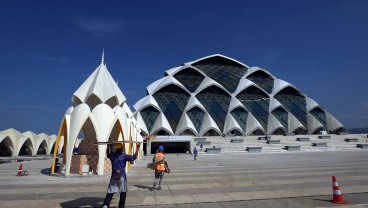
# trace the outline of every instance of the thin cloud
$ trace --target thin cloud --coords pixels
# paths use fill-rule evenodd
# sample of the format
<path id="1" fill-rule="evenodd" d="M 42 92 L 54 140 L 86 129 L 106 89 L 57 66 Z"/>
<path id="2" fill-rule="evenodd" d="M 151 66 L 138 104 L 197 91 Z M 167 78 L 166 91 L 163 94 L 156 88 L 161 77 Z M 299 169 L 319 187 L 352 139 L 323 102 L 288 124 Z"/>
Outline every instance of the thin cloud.
<path id="1" fill-rule="evenodd" d="M 69 60 L 64 58 L 55 57 L 45 56 L 40 56 L 36 57 L 37 59 L 50 61 L 61 62 L 69 62 Z"/>
<path id="2" fill-rule="evenodd" d="M 123 26 L 122 22 L 116 19 L 110 18 L 111 19 L 106 19 L 90 18 L 82 16 L 78 16 L 74 18 L 74 23 L 80 28 L 88 32 L 90 32 L 94 35 L 98 36 L 102 36 L 104 34 L 116 34 Z"/>

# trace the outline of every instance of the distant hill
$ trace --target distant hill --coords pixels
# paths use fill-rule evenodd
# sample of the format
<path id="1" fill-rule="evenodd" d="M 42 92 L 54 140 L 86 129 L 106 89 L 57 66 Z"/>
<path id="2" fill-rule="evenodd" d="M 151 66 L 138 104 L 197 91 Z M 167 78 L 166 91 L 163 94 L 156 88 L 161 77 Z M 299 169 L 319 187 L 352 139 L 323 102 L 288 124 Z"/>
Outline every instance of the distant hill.
<path id="1" fill-rule="evenodd" d="M 366 128 L 354 128 L 346 130 L 350 133 L 355 134 L 361 134 L 368 133 L 368 127 L 364 127 Z"/>

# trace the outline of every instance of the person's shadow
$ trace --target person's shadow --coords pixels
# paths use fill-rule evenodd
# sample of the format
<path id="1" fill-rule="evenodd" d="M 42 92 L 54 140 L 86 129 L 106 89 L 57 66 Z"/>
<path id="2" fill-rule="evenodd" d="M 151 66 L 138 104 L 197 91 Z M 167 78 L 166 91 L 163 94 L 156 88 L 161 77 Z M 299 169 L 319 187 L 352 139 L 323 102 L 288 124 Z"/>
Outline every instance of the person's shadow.
<path id="1" fill-rule="evenodd" d="M 146 189 L 152 191 L 153 189 L 153 187 L 149 186 L 137 185 L 133 185 L 136 187 L 142 189 Z"/>
<path id="2" fill-rule="evenodd" d="M 60 206 L 63 208 L 70 208 L 87 207 L 96 207 L 101 208 L 103 204 L 104 198 L 96 197 L 81 197 L 81 198 L 68 201 L 60 203 Z"/>

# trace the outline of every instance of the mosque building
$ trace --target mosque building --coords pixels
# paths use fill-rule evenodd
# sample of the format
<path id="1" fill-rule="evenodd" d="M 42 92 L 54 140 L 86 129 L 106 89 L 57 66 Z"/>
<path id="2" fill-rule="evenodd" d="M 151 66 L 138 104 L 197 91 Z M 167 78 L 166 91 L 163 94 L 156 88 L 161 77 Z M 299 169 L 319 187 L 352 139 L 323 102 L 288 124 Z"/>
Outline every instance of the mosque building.
<path id="1" fill-rule="evenodd" d="M 220 54 L 215 54 L 192 61 L 170 69 L 165 72 L 165 76 L 150 84 L 147 88 L 147 95 L 134 104 L 135 111 L 134 115 L 141 130 L 142 135 L 182 135 L 205 136 L 225 136 L 229 134 L 237 136 L 263 135 L 318 134 L 322 131 L 334 132 L 345 131 L 345 127 L 333 116 L 315 101 L 293 85 L 272 75 L 269 71 L 258 67 L 250 67 L 238 61 Z"/>

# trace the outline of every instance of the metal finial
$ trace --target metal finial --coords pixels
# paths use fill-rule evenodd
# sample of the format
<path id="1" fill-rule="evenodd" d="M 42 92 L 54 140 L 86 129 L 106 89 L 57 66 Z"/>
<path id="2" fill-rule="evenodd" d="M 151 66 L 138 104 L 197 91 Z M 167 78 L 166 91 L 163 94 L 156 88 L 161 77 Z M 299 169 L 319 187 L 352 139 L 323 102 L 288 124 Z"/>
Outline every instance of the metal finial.
<path id="1" fill-rule="evenodd" d="M 104 63 L 104 50 L 103 48 L 102 56 L 101 63 Z"/>

